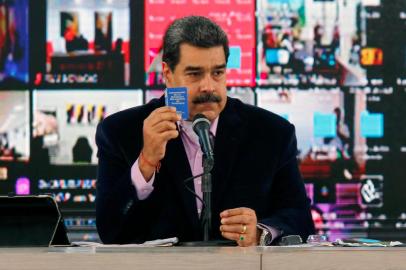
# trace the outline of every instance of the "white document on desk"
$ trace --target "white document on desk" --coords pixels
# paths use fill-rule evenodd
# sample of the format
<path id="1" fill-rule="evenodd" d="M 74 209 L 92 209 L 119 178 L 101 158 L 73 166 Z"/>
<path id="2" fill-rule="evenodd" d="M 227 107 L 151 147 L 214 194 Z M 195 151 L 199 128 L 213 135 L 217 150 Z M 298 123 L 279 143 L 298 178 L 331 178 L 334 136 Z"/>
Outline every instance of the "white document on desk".
<path id="1" fill-rule="evenodd" d="M 172 237 L 174 238 L 160 239 L 149 241 L 147 241 L 141 244 L 125 244 L 119 245 L 121 244 L 104 244 L 96 242 L 79 241 L 73 242 L 72 241 L 72 246 L 83 247 L 108 247 L 106 248 L 115 247 L 159 247 L 172 246 L 178 243 L 179 241 L 177 237 Z"/>

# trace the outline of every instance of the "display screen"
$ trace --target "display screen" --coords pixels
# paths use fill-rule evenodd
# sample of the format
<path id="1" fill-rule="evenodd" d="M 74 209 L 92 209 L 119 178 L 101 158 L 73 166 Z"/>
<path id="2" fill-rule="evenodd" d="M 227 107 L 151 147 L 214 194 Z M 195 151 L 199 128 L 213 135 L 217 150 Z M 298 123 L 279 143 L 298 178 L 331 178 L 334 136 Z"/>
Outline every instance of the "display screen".
<path id="1" fill-rule="evenodd" d="M 382 88 L 379 93 L 369 88 L 352 88 L 345 93 L 339 87 L 324 89 L 289 89 L 285 88 L 257 89 L 258 106 L 272 111 L 295 125 L 297 138 L 299 167 L 306 185 L 308 195 L 312 202 L 312 212 L 318 233 L 326 234 L 333 240 L 339 238 L 353 236 L 365 236 L 373 231 L 395 226 L 401 219 L 404 209 L 395 205 L 403 195 L 406 185 L 399 185 L 396 191 L 396 180 L 404 176 L 400 170 L 392 170 L 384 165 L 396 156 L 401 160 L 401 135 L 393 130 L 395 114 L 386 104 L 394 104 L 392 88 Z"/>
<path id="2" fill-rule="evenodd" d="M 94 91 L 78 90 L 35 90 L 34 95 L 33 120 L 33 130 L 32 132 L 34 141 L 41 141 L 36 146 L 40 147 L 43 152 L 48 152 L 43 157 L 48 157 L 47 161 L 51 164 L 69 165 L 78 164 L 97 164 L 97 148 L 94 140 L 97 124 L 110 114 L 135 106 L 142 104 L 142 91 L 132 90 L 98 90 Z"/>
<path id="3" fill-rule="evenodd" d="M 28 68 L 29 62 L 29 53 L 28 8 L 28 0 L 16 0 L 12 1 L 0 1 L 0 85 L 4 85 L 7 87 L 12 87 L 27 84 L 29 80 L 29 72 Z"/>
<path id="4" fill-rule="evenodd" d="M 29 90 L 1 90 L 0 93 L 0 194 L 3 195 L 11 194 L 26 195 L 31 193 L 31 189 L 29 163 L 31 159 L 29 122 L 30 116 L 29 114 L 30 108 Z"/>
<path id="5" fill-rule="evenodd" d="M 0 161 L 16 162 L 19 161 L 28 161 L 30 156 L 29 137 L 30 139 L 29 126 L 29 110 L 30 106 L 29 99 L 29 92 L 22 90 L 20 91 L 0 91 Z"/>
<path id="6" fill-rule="evenodd" d="M 230 86 L 254 86 L 255 80 L 255 0 L 185 0 L 181 1 L 167 0 L 156 1 L 154 0 L 145 0 L 145 60 L 146 86 L 163 85 L 162 70 L 162 41 L 164 33 L 169 24 L 176 19 L 188 15 L 199 15 L 208 17 L 212 19 L 220 25 L 228 35 L 230 48 L 230 54 L 227 65 L 227 84 Z"/>
<path id="7" fill-rule="evenodd" d="M 378 1 L 316 1 L 294 0 L 257 0 L 257 16 L 257 82 L 261 85 L 314 86 L 359 86 L 372 84 L 381 86 L 384 82 L 382 71 L 385 55 L 382 39 L 380 33 L 382 21 L 381 14 L 382 7 Z"/>
<path id="8" fill-rule="evenodd" d="M 48 0 L 47 4 L 46 33 L 46 74 L 36 81 L 36 85 L 50 84 L 94 85 L 100 87 L 119 87 L 128 86 L 130 81 L 130 17 L 129 0 L 114 0 L 110 1 L 100 0 L 83 1 L 67 0 Z"/>

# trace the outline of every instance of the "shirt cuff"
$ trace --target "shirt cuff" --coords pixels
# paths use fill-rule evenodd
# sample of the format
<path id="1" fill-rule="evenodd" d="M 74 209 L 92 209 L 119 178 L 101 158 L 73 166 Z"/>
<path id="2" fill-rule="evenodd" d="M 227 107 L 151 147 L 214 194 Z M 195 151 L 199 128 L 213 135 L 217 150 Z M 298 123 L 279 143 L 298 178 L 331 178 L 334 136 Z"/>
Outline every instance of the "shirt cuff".
<path id="1" fill-rule="evenodd" d="M 258 223 L 257 226 L 260 229 L 268 231 L 271 235 L 271 243 L 282 234 L 282 232 L 274 227 L 268 226 L 262 223 Z"/>
<path id="2" fill-rule="evenodd" d="M 145 200 L 151 194 L 154 189 L 153 185 L 155 177 L 155 171 L 151 179 L 149 182 L 146 181 L 139 168 L 139 159 L 137 159 L 131 168 L 131 178 L 132 182 L 135 187 L 137 194 L 138 199 L 141 200 Z"/>

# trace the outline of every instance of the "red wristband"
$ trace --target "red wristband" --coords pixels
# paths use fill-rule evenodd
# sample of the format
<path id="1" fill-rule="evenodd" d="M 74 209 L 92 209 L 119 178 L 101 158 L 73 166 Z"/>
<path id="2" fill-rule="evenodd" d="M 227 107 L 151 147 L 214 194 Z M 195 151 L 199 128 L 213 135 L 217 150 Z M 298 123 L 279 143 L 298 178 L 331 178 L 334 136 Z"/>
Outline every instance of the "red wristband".
<path id="1" fill-rule="evenodd" d="M 142 159 L 145 163 L 151 167 L 155 168 L 155 171 L 159 173 L 160 167 L 161 167 L 161 163 L 160 161 L 156 164 L 154 165 L 153 163 L 146 159 L 142 151 L 141 151 L 140 155 L 140 159 Z"/>

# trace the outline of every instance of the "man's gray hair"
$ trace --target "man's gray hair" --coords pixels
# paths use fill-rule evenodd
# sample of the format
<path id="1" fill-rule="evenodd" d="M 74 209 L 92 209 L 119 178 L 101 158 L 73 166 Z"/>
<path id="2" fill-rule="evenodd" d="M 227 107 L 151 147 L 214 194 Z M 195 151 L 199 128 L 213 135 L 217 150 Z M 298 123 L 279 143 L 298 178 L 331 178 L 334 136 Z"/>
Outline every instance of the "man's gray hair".
<path id="1" fill-rule="evenodd" d="M 163 52 L 162 60 L 167 63 L 170 69 L 174 71 L 176 66 L 179 62 L 180 58 L 180 45 L 184 43 L 197 47 L 208 48 L 219 46 L 223 46 L 225 57 L 227 62 L 229 54 L 229 45 L 227 36 L 221 27 L 206 17 L 198 16 L 188 16 L 176 20 L 169 26 L 164 35 Z"/>

